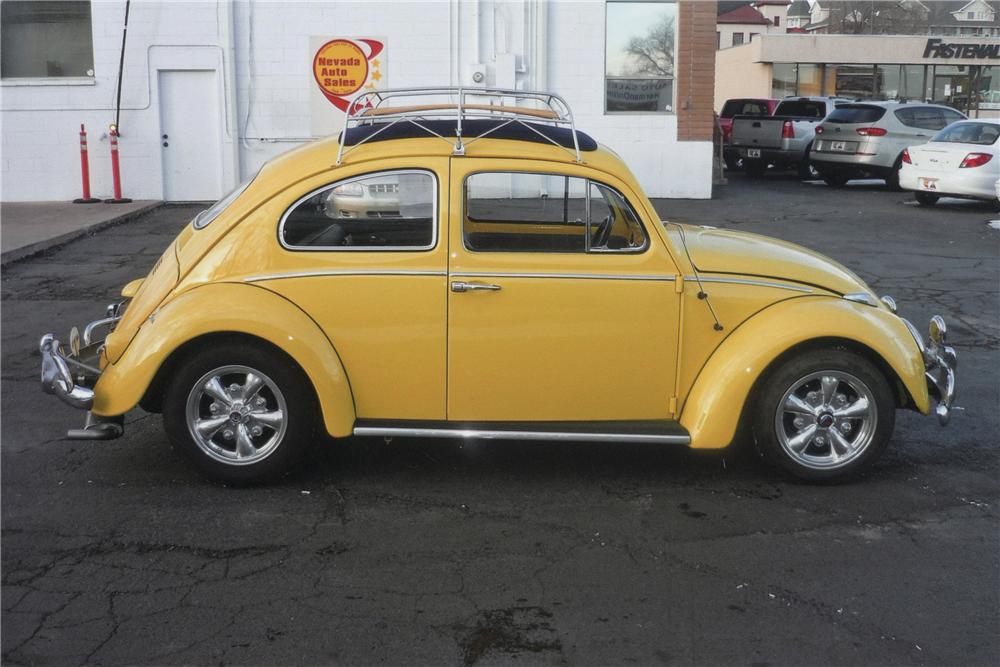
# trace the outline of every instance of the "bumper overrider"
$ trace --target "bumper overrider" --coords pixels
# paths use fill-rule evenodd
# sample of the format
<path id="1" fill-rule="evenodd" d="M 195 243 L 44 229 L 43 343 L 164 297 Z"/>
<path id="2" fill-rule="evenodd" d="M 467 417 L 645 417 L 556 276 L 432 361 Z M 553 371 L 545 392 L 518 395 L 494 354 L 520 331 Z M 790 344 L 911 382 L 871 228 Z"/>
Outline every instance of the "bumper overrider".
<path id="1" fill-rule="evenodd" d="M 90 411 L 94 401 L 94 386 L 101 374 L 100 357 L 103 351 L 104 339 L 121 318 L 126 302 L 108 305 L 107 316 L 88 324 L 81 335 L 75 326 L 70 333 L 68 351 L 52 333 L 43 334 L 39 346 L 42 361 L 41 384 L 44 392 L 55 395 L 72 407 L 88 411 L 84 428 L 67 431 L 68 439 L 102 440 L 117 438 L 123 434 L 123 416 L 106 418 L 93 415 Z"/>
<path id="2" fill-rule="evenodd" d="M 954 349 L 946 344 L 947 327 L 943 318 L 936 315 L 931 318 L 929 326 L 929 340 L 926 344 L 919 332 L 913 324 L 904 318 L 903 321 L 916 341 L 924 360 L 926 381 L 930 395 L 937 403 L 934 411 L 941 425 L 946 425 L 949 421 L 953 407 L 956 393 L 956 381 L 957 355 Z"/>

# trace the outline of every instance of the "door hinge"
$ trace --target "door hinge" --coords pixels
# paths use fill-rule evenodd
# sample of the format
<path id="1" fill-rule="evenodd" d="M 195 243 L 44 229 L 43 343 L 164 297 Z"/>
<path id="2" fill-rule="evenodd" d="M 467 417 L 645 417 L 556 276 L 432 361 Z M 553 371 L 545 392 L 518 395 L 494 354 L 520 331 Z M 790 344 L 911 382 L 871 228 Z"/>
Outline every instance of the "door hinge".
<path id="1" fill-rule="evenodd" d="M 684 275 L 675 275 L 675 293 L 683 293 L 684 287 Z"/>
<path id="2" fill-rule="evenodd" d="M 678 400 L 677 396 L 672 396 L 669 400 L 668 408 L 670 413 L 676 418 L 677 409 L 678 405 Z"/>

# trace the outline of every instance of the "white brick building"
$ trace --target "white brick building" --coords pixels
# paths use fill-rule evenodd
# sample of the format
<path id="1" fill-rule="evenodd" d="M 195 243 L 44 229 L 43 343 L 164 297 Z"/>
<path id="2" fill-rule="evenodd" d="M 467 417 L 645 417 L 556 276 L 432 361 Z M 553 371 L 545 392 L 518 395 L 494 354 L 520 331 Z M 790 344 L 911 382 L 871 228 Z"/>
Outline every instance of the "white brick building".
<path id="1" fill-rule="evenodd" d="M 711 193 L 711 135 L 677 132 L 685 113 L 710 114 L 674 76 L 674 56 L 685 42 L 684 2 L 634 2 L 515 0 L 448 0 L 377 2 L 215 2 L 131 1 L 120 100 L 121 162 L 125 197 L 179 200 L 216 198 L 258 169 L 264 160 L 317 136 L 316 128 L 334 127 L 337 111 L 321 97 L 312 70 L 315 44 L 339 37 L 382 40 L 380 87 L 472 84 L 475 72 L 484 74 L 483 85 L 552 90 L 565 97 L 574 110 L 578 126 L 621 154 L 653 196 L 708 197 Z M 85 123 L 89 133 L 92 190 L 97 197 L 111 195 L 108 127 L 114 122 L 125 1 L 3 3 L 3 76 L 0 86 L 3 201 L 71 199 L 80 195 L 78 125 Z M 641 17 L 653 12 L 673 26 L 672 49 L 659 73 L 639 68 L 606 77 L 606 62 L 621 60 L 614 51 L 649 28 Z M 639 111 L 606 111 L 606 87 L 611 79 L 628 88 L 653 81 L 666 92 Z M 708 53 L 699 74 L 714 68 L 714 54 Z"/>

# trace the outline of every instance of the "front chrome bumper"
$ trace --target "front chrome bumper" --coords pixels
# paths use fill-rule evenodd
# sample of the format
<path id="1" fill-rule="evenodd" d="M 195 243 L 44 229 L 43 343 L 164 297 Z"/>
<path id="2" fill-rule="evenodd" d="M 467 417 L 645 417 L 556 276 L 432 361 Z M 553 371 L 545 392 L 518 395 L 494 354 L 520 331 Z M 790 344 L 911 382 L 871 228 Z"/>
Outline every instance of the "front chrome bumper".
<path id="1" fill-rule="evenodd" d="M 110 332 L 121 318 L 124 308 L 124 303 L 109 305 L 106 317 L 90 323 L 84 329 L 82 340 L 75 326 L 70 335 L 70 350 L 65 350 L 59 340 L 51 332 L 42 336 L 39 346 L 42 361 L 40 378 L 43 391 L 56 396 L 72 407 L 83 410 L 91 410 L 94 400 L 94 386 L 101 374 L 100 359 L 103 349 L 103 338 L 95 341 L 94 332 L 105 327 Z M 98 417 L 88 412 L 85 428 L 70 430 L 67 436 L 71 439 L 110 439 L 122 434 L 122 417 L 106 418 Z"/>
<path id="2" fill-rule="evenodd" d="M 925 344 L 921 335 L 914 325 L 904 318 L 903 321 L 915 339 L 922 355 L 925 367 L 925 377 L 930 395 L 937 402 L 935 412 L 941 425 L 945 425 L 949 422 L 956 394 L 956 381 L 957 355 L 954 349 L 946 344 L 947 327 L 943 318 L 936 315 L 931 318 L 929 326 L 929 342 Z"/>

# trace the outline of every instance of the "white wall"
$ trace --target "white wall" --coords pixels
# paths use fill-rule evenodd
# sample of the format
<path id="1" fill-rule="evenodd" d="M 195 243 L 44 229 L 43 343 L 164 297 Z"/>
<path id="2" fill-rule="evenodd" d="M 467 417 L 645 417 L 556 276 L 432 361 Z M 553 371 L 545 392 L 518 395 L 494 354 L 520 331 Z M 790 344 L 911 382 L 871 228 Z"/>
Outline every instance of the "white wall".
<path id="1" fill-rule="evenodd" d="M 711 142 L 676 142 L 676 116 L 663 114 L 603 114 L 604 2 L 563 1 L 545 3 L 539 0 L 384 2 L 156 2 L 139 0 L 132 2 L 122 99 L 120 144 L 124 194 L 133 198 L 162 198 L 162 184 L 156 75 L 158 69 L 216 69 L 222 113 L 216 128 L 224 151 L 222 182 L 225 188 L 254 173 L 265 160 L 310 139 L 311 35 L 385 38 L 388 84 L 394 87 L 467 83 L 468 65 L 481 61 L 489 66 L 487 83 L 552 90 L 564 96 L 573 108 L 578 126 L 622 155 L 651 196 L 711 197 Z M 80 195 L 77 129 L 83 121 L 90 132 L 91 182 L 94 196 L 111 196 L 107 128 L 114 118 L 114 101 L 124 3 L 92 2 L 95 76 L 91 85 L 0 85 L 0 200 L 68 200 Z"/>

